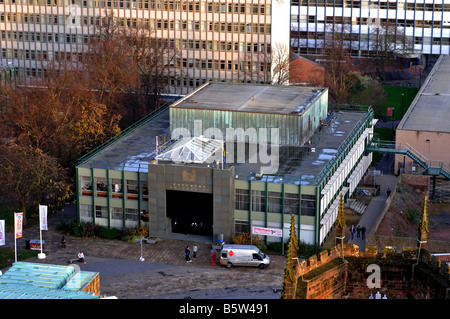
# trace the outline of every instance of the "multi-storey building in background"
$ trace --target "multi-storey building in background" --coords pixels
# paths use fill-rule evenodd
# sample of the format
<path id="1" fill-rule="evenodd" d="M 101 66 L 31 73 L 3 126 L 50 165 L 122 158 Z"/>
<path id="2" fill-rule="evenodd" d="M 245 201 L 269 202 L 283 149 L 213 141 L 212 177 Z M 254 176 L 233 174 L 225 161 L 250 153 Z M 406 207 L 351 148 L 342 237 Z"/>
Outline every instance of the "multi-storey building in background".
<path id="1" fill-rule="evenodd" d="M 448 54 L 450 50 L 450 0 L 273 0 L 199 0 L 193 1 L 165 0 L 0 0 L 0 36 L 1 64 L 12 62 L 17 69 L 19 79 L 29 81 L 42 75 L 41 61 L 49 59 L 76 61 L 83 58 L 91 36 L 109 10 L 113 12 L 117 25 L 125 28 L 142 25 L 153 30 L 155 35 L 169 40 L 181 51 L 176 65 L 183 69 L 183 76 L 173 80 L 173 86 L 178 88 L 174 93 L 185 94 L 208 80 L 261 83 L 270 83 L 274 75 L 274 55 L 276 50 L 287 52 L 291 49 L 297 54 L 322 55 L 328 39 L 337 38 L 344 41 L 352 56 L 361 57 L 375 55 L 384 50 L 396 51 L 400 55 L 408 54 L 420 58 L 430 54 Z M 389 45 L 382 44 L 383 34 L 389 34 Z"/>
<path id="2" fill-rule="evenodd" d="M 450 50 L 450 0 L 293 0 L 291 8 L 291 45 L 296 52 L 302 54 L 323 54 L 327 40 L 334 36 L 344 41 L 352 56 L 371 56 L 376 55 L 378 51 L 383 50 L 383 45 L 379 43 L 381 37 L 384 41 L 385 35 L 389 35 L 390 39 L 389 49 L 402 53 L 407 50 L 409 55 L 413 53 L 417 56 L 432 54 L 448 54 Z"/>
<path id="3" fill-rule="evenodd" d="M 1 62 L 14 62 L 21 79 L 31 80 L 42 75 L 41 61 L 49 59 L 75 61 L 81 60 L 88 47 L 89 38 L 109 12 L 113 14 L 117 25 L 124 28 L 142 26 L 153 31 L 155 36 L 170 40 L 171 44 L 180 50 L 179 59 L 176 63 L 186 76 L 174 80 L 173 85 L 179 88 L 176 93 L 184 94 L 210 80 L 262 83 L 269 83 L 271 74 L 270 66 L 271 46 L 279 46 L 271 43 L 273 33 L 279 34 L 276 41 L 289 45 L 289 8 L 287 4 L 273 6 L 271 0 L 222 1 L 132 0 L 0 0 Z M 279 22 L 274 24 L 274 13 Z"/>

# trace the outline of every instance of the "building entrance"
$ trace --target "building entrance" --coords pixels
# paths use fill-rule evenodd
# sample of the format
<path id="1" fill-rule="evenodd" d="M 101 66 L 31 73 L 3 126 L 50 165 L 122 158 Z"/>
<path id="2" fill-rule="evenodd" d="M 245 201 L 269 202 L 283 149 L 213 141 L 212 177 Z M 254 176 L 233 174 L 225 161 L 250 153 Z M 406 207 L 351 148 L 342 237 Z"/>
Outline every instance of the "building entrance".
<path id="1" fill-rule="evenodd" d="M 167 217 L 171 218 L 172 228 L 173 233 L 193 234 L 205 236 L 213 236 L 213 194 L 193 192 L 166 190 L 166 207 Z"/>

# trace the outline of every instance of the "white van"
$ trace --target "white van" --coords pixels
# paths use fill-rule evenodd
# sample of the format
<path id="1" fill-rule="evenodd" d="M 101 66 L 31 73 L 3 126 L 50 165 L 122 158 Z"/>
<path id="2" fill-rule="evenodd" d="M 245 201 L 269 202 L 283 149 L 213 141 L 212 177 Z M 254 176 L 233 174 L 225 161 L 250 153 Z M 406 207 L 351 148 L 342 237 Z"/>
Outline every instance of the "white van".
<path id="1" fill-rule="evenodd" d="M 265 267 L 270 265 L 270 258 L 254 245 L 242 245 L 226 244 L 222 246 L 220 260 L 220 264 L 226 266 L 230 268 L 233 266 L 251 266 L 258 267 L 263 270 Z"/>

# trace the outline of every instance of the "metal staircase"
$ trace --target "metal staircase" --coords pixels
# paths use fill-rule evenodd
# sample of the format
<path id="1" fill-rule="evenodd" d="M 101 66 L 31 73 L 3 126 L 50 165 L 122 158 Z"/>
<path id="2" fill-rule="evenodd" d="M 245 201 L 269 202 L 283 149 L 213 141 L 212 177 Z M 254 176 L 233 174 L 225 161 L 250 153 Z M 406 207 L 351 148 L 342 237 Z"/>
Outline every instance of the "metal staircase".
<path id="1" fill-rule="evenodd" d="M 373 152 L 389 153 L 400 154 L 405 155 L 409 157 L 421 167 L 424 169 L 424 174 L 428 175 L 435 176 L 443 175 L 445 178 L 450 179 L 450 167 L 446 165 L 441 161 L 431 160 L 428 159 L 408 144 L 406 143 L 397 143 L 390 141 L 383 141 L 374 139 L 367 145 L 366 150 Z"/>

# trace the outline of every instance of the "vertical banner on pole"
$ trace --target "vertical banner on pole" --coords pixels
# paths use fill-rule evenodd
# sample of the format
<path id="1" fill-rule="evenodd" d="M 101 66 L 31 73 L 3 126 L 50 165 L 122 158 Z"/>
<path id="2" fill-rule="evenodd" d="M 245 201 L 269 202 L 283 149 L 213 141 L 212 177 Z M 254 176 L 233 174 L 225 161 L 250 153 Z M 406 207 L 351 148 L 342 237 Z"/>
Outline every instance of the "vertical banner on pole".
<path id="1" fill-rule="evenodd" d="M 47 215 L 48 207 L 45 205 L 39 205 L 40 226 L 40 229 L 43 230 L 48 230 L 47 219 Z"/>
<path id="2" fill-rule="evenodd" d="M 5 245 L 5 220 L 0 220 L 0 245 Z"/>
<path id="3" fill-rule="evenodd" d="M 23 217 L 23 213 L 21 212 L 19 213 L 14 213 L 14 225 L 15 233 L 14 237 L 15 243 L 15 262 L 17 262 L 17 239 L 22 237 L 22 233 Z"/>
<path id="4" fill-rule="evenodd" d="M 19 213 L 15 213 L 14 219 L 15 229 L 15 238 L 17 239 L 22 237 L 22 233 L 23 217 L 23 213 L 21 212 Z"/>
<path id="5" fill-rule="evenodd" d="M 39 209 L 40 229 L 40 241 L 41 253 L 36 256 L 40 259 L 44 259 L 45 258 L 45 254 L 43 253 L 43 249 L 44 243 L 42 239 L 42 230 L 48 230 L 47 221 L 47 213 L 48 207 L 45 205 L 39 205 Z"/>

